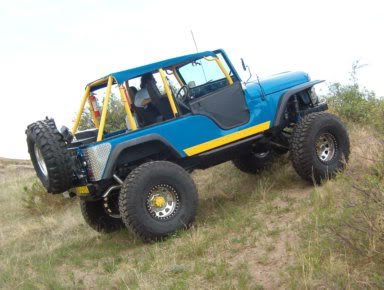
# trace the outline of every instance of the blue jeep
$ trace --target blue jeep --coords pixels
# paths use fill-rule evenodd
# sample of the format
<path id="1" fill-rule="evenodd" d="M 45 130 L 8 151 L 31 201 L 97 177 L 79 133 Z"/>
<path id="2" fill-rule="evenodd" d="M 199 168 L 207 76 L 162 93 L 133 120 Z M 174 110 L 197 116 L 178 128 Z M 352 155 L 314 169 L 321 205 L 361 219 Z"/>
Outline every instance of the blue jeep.
<path id="1" fill-rule="evenodd" d="M 331 177 L 344 168 L 349 156 L 349 139 L 346 129 L 337 117 L 325 112 L 327 105 L 319 102 L 313 87 L 322 81 L 312 81 L 306 72 L 284 72 L 260 81 L 243 82 L 225 52 L 220 49 L 178 57 L 115 73 L 110 74 L 87 85 L 72 131 L 65 127 L 58 130 L 53 119 L 47 119 L 30 124 L 26 130 L 29 152 L 38 177 L 49 193 L 64 193 L 80 197 L 81 210 L 86 222 L 97 231 L 109 232 L 129 227 L 146 240 L 159 240 L 180 229 L 189 227 L 194 221 L 198 204 L 198 196 L 196 187 L 189 173 L 196 169 L 203 169 L 231 160 L 238 169 L 250 174 L 256 174 L 272 163 L 276 155 L 289 152 L 294 168 L 303 179 L 316 183 Z M 116 132 L 105 132 L 111 90 L 118 90 L 126 113 L 126 128 Z M 94 128 L 77 132 L 86 101 L 92 116 Z M 98 106 L 96 95 L 100 90 L 105 92 L 102 108 Z"/>

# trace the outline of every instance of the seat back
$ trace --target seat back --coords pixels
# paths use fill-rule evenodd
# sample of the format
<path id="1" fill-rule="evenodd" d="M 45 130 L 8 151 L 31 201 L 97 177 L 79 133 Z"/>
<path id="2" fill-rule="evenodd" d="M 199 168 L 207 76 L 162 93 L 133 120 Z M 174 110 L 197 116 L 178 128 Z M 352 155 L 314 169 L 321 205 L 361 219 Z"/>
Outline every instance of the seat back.
<path id="1" fill-rule="evenodd" d="M 173 118 L 173 114 L 167 98 L 162 95 L 161 94 L 156 84 L 155 80 L 152 80 L 147 82 L 146 87 L 149 95 L 151 99 L 152 103 L 160 113 L 162 115 L 163 119 L 163 120 L 167 120 Z"/>
<path id="2" fill-rule="evenodd" d="M 153 105 L 149 104 L 145 107 L 147 108 L 137 107 L 135 105 L 135 110 L 138 121 L 141 127 L 147 126 L 155 123 L 159 120 L 158 119 L 159 114 L 157 110 Z"/>

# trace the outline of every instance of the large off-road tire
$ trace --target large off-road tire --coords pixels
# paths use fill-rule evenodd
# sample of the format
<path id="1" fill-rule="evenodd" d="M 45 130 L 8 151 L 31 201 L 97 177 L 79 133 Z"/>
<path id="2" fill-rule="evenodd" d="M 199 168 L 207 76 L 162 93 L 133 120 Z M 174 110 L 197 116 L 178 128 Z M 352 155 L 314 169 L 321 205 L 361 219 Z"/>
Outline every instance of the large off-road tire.
<path id="1" fill-rule="evenodd" d="M 31 159 L 37 175 L 48 192 L 53 193 L 61 193 L 71 188 L 72 187 L 73 169 L 73 161 L 68 151 L 63 137 L 57 129 L 53 119 L 47 119 L 42 121 L 38 121 L 29 125 L 26 131 L 28 148 Z"/>
<path id="2" fill-rule="evenodd" d="M 252 153 L 248 154 L 236 159 L 232 160 L 232 162 L 236 168 L 246 173 L 252 174 L 256 174 L 267 168 L 272 164 L 276 157 L 276 153 L 272 150 L 266 150 L 268 151 L 257 153 Z"/>
<path id="3" fill-rule="evenodd" d="M 141 165 L 134 169 L 126 178 L 120 192 L 119 203 L 119 207 L 122 219 L 126 226 L 130 228 L 145 240 L 160 240 L 181 229 L 185 229 L 190 227 L 195 219 L 198 203 L 198 196 L 196 187 L 190 175 L 181 167 L 173 163 L 166 161 L 153 161 Z"/>
<path id="4" fill-rule="evenodd" d="M 334 177 L 340 171 L 344 169 L 350 153 L 350 146 L 348 134 L 346 129 L 339 119 L 330 113 L 322 112 L 310 114 L 304 117 L 295 128 L 291 139 L 290 150 L 290 157 L 294 168 L 299 175 L 305 180 L 319 184 L 322 180 Z"/>
<path id="5" fill-rule="evenodd" d="M 95 201 L 80 200 L 80 204 L 81 212 L 85 221 L 90 227 L 99 232 L 110 233 L 125 228 L 125 226 L 121 218 L 120 214 L 118 210 L 118 194 L 115 194 L 107 199 L 103 199 Z"/>

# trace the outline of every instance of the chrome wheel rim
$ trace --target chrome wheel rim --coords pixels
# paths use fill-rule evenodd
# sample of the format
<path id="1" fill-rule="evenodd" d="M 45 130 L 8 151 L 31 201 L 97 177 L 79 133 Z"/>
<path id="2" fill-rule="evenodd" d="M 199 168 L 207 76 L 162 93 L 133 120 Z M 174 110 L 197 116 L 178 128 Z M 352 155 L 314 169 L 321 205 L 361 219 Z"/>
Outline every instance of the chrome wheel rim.
<path id="1" fill-rule="evenodd" d="M 42 155 L 41 151 L 35 143 L 34 147 L 34 151 L 37 162 L 38 165 L 40 170 L 43 174 L 44 176 L 48 177 L 48 172 L 47 167 Z"/>
<path id="2" fill-rule="evenodd" d="M 103 204 L 105 212 L 111 217 L 113 218 L 120 219 L 121 217 L 118 206 L 117 197 L 118 199 L 118 194 L 116 193 L 114 194 L 104 198 L 103 200 Z"/>
<path id="3" fill-rule="evenodd" d="M 337 148 L 337 144 L 335 139 L 333 135 L 329 133 L 325 133 L 321 135 L 320 135 L 316 143 L 316 150 L 317 156 L 321 162 L 327 162 L 333 159 L 335 155 Z"/>
<path id="4" fill-rule="evenodd" d="M 168 219 L 174 215 L 177 211 L 179 207 L 179 197 L 176 191 L 172 186 L 165 184 L 161 184 L 153 187 L 150 191 L 147 197 L 146 202 L 147 207 L 148 211 L 153 218 L 163 220 Z"/>

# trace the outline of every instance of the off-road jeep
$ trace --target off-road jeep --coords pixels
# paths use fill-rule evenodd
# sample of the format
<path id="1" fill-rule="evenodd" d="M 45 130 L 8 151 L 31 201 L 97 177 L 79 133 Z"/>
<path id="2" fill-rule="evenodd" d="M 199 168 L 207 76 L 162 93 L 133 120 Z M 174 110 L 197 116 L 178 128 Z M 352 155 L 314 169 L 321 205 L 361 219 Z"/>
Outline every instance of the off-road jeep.
<path id="1" fill-rule="evenodd" d="M 126 227 L 131 228 L 143 238 L 154 240 L 161 239 L 180 229 L 187 228 L 193 223 L 198 205 L 197 189 L 190 175 L 194 169 L 203 169 L 231 160 L 238 169 L 247 173 L 256 174 L 271 163 L 276 155 L 289 152 L 295 170 L 305 180 L 316 183 L 331 177 L 344 168 L 349 156 L 349 138 L 345 128 L 337 117 L 325 112 L 327 105 L 319 102 L 313 87 L 322 81 L 311 80 L 307 73 L 299 72 L 284 72 L 259 81 L 243 82 L 223 49 L 192 54 L 110 74 L 87 85 L 71 132 L 64 126 L 59 132 L 53 119 L 47 119 L 30 124 L 26 131 L 30 156 L 38 176 L 49 193 L 65 193 L 80 197 L 81 210 L 86 222 L 97 231 L 110 232 Z M 105 132 L 110 95 L 113 89 L 118 90 L 125 108 L 127 125 L 125 129 L 115 132 Z M 95 128 L 78 133 L 78 126 L 87 101 Z M 148 74 L 153 75 L 140 85 L 146 91 L 147 99 L 145 103 L 135 99 L 137 88 L 132 85 L 137 78 L 145 78 Z M 95 101 L 95 93 L 100 90 L 105 90 L 101 111 Z"/>

